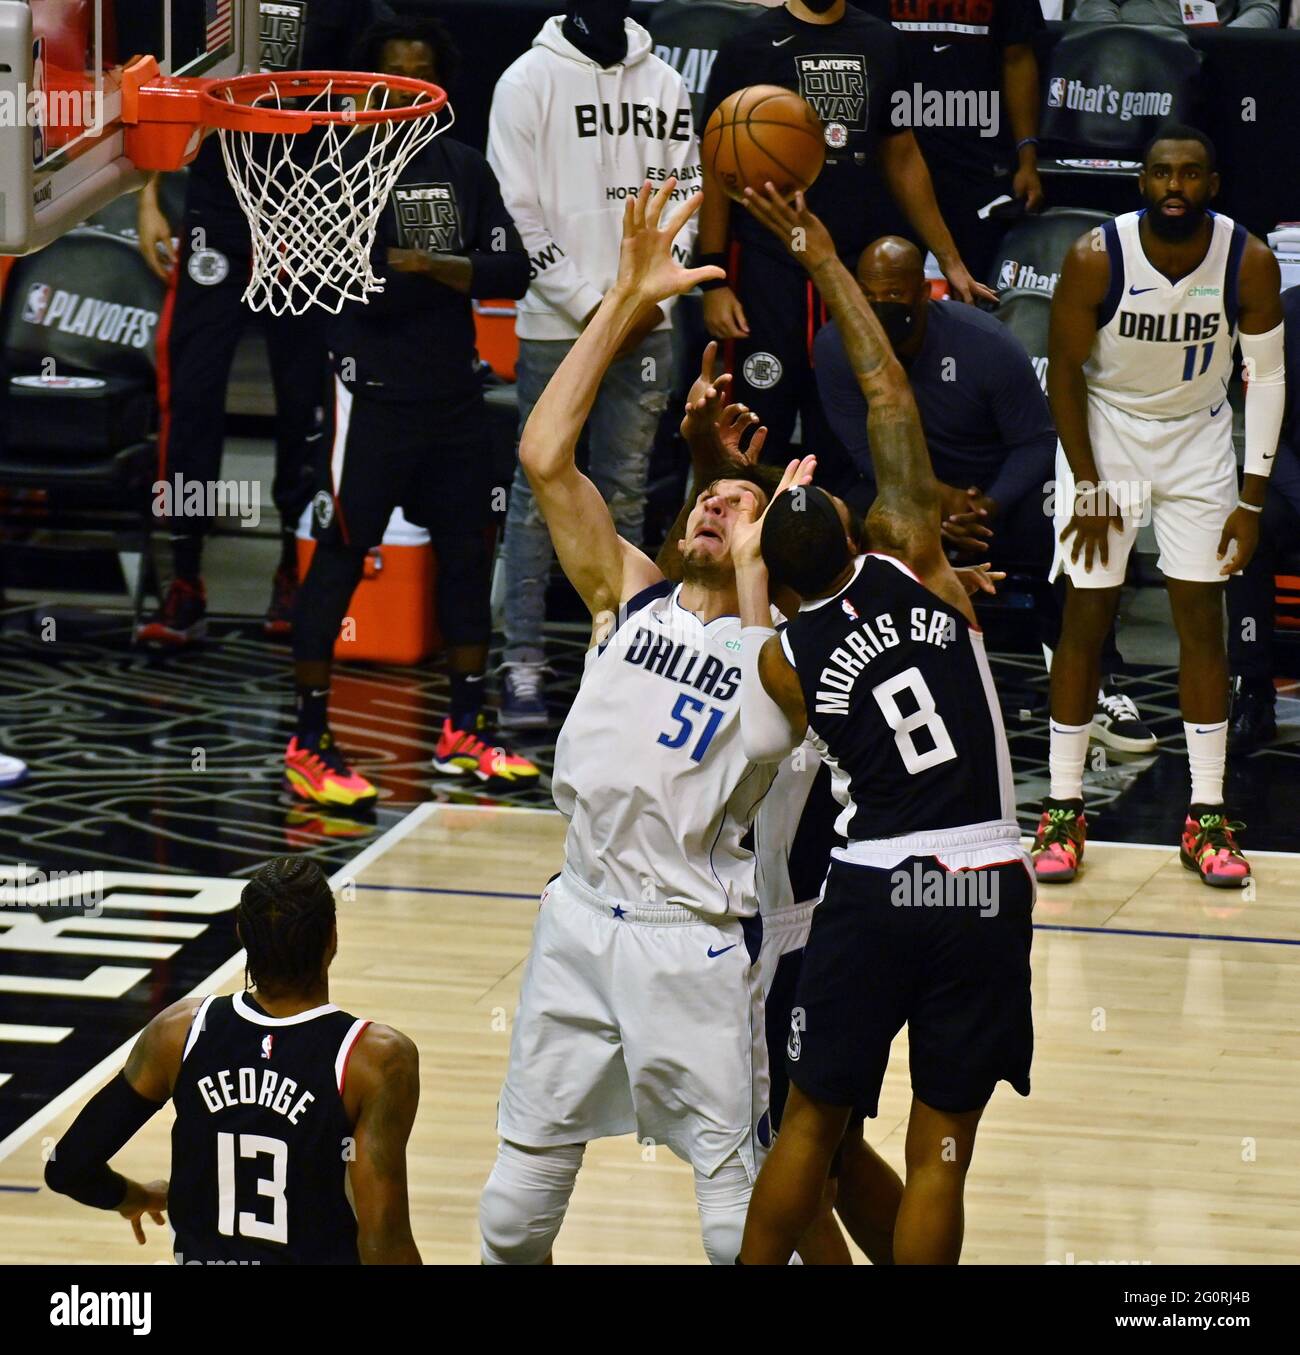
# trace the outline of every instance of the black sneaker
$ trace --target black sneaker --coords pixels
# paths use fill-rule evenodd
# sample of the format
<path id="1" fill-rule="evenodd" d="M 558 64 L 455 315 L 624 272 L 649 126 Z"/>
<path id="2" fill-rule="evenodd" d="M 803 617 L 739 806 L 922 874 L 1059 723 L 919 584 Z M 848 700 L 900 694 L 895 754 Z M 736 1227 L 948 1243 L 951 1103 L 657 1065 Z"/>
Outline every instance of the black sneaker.
<path id="1" fill-rule="evenodd" d="M 1272 742 L 1276 738 L 1275 693 L 1271 681 L 1238 677 L 1234 679 L 1228 739 L 1229 752 L 1239 755 L 1247 755 Z"/>
<path id="2" fill-rule="evenodd" d="M 207 630 L 206 595 L 202 580 L 188 581 L 176 577 L 172 582 L 157 614 L 141 622 L 136 628 L 135 637 L 138 642 L 176 648 L 182 648 L 205 637 Z"/>
<path id="3" fill-rule="evenodd" d="M 1115 751 L 1130 754 L 1149 754 L 1156 750 L 1158 741 L 1155 735 L 1145 726 L 1133 701 L 1128 697 L 1103 689 L 1099 690 L 1098 701 L 1091 728 L 1092 739 Z"/>
<path id="4" fill-rule="evenodd" d="M 264 619 L 264 634 L 270 637 L 284 638 L 291 635 L 293 614 L 299 583 L 297 569 L 281 566 L 276 571 L 273 582 L 272 598 Z"/>

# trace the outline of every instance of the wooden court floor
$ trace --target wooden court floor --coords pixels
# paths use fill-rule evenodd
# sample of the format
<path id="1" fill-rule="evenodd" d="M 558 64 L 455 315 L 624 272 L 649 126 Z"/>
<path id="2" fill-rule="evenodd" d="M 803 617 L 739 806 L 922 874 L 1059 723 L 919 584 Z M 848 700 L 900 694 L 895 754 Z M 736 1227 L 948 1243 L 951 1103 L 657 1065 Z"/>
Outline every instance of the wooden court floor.
<path id="1" fill-rule="evenodd" d="M 968 1188 L 966 1263 L 1285 1263 L 1300 1257 L 1300 857 L 1257 855 L 1254 899 L 1216 895 L 1180 868 L 1174 849 L 1093 845 L 1079 883 L 1040 895 L 1034 949 L 1034 1004 L 1037 1044 L 1030 1099 L 1001 1086 L 984 1118 Z M 563 822 L 552 812 L 428 805 L 386 849 L 368 853 L 340 904 L 340 951 L 332 972 L 331 998 L 346 1009 L 404 1029 L 421 1049 L 422 1098 L 409 1155 L 414 1233 L 426 1263 L 477 1262 L 476 1200 L 495 1153 L 494 1110 L 539 889 L 560 862 Z M 654 1153 L 630 1137 L 591 1145 L 556 1252 L 557 1263 L 620 1264 L 702 1263 L 689 1169 L 663 1148 Z M 167 1230 L 154 1230 L 142 1249 L 118 1217 L 87 1210 L 44 1191 L 0 1194 L 0 1262 L 166 1262 Z M 870 1140 L 900 1169 L 908 1092 L 905 1036 L 898 1039 Z M 121 1171 L 146 1179 L 167 1175 L 169 1115 L 165 1110 L 114 1161 Z M 6 1183 L 40 1182 L 42 1143 L 55 1141 L 76 1112 L 70 1109 L 17 1148 L 0 1169 Z"/>

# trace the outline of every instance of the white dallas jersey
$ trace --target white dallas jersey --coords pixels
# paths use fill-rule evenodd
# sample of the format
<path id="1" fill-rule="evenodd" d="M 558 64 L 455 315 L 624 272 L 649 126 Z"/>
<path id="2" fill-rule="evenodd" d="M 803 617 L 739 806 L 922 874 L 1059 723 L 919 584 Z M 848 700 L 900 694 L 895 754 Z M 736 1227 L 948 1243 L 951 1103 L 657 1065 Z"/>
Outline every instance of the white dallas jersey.
<path id="1" fill-rule="evenodd" d="M 1102 227 L 1111 266 L 1110 288 L 1099 313 L 1098 332 L 1084 370 L 1089 393 L 1130 414 L 1151 419 L 1175 419 L 1196 413 L 1224 401 L 1232 373 L 1237 319 L 1237 279 L 1247 234 L 1244 227 L 1224 215 L 1208 212 L 1212 225 L 1211 244 L 1197 269 L 1173 283 L 1148 261 L 1138 234 L 1142 211 L 1118 216 Z"/>
<path id="2" fill-rule="evenodd" d="M 679 604 L 679 587 L 665 581 L 632 598 L 620 611 L 615 630 L 602 645 L 588 652 L 579 692 L 557 740 L 553 779 L 555 804 L 569 820 L 565 865 L 597 893 L 646 908 L 676 903 L 709 917 L 752 915 L 757 911 L 754 858 L 740 843 L 774 776 L 775 767 L 754 765 L 744 755 L 739 721 L 741 625 L 738 617 L 722 617 L 706 625 Z"/>

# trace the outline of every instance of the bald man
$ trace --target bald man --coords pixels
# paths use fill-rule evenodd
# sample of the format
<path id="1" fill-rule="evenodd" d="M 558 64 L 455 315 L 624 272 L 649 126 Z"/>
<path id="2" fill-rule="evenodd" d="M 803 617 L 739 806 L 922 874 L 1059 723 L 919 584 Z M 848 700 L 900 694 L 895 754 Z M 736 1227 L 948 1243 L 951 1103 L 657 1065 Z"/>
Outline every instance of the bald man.
<path id="1" fill-rule="evenodd" d="M 945 542 L 959 564 L 989 558 L 997 568 L 1027 573 L 1038 583 L 1035 616 L 1049 666 L 1060 632 L 1064 589 L 1046 583 L 1055 544 L 1050 512 L 1045 509 L 1044 484 L 1053 477 L 1056 437 L 1047 402 L 1028 353 L 1005 325 L 975 307 L 931 300 L 920 251 L 906 239 L 887 235 L 871 243 L 861 254 L 855 275 L 911 381 L 941 493 Z M 864 479 L 845 497 L 864 513 L 875 495 L 867 422 L 867 408 L 836 325 L 832 322 L 821 329 L 814 344 L 816 384 L 828 421 Z M 1092 733 L 1095 740 L 1127 755 L 1153 751 L 1157 743 L 1129 698 L 1116 695 L 1109 681 L 1103 681 Z M 1113 672 L 1120 662 L 1112 628 L 1105 650 L 1104 672 Z"/>

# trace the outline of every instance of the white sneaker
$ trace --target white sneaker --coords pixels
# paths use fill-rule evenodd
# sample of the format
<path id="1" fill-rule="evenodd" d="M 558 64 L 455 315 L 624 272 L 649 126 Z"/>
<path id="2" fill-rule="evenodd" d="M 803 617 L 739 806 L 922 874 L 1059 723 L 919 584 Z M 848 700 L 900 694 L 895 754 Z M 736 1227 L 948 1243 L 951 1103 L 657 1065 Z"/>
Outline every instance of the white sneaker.
<path id="1" fill-rule="evenodd" d="M 1143 723 L 1135 704 L 1129 697 L 1101 689 L 1099 693 L 1097 709 L 1091 727 L 1091 738 L 1115 751 L 1132 754 L 1144 754 L 1154 752 L 1158 745 L 1158 739 Z"/>
<path id="2" fill-rule="evenodd" d="M 27 764 L 20 759 L 0 753 L 0 787 L 8 787 L 16 785 L 23 781 L 28 773 Z"/>

